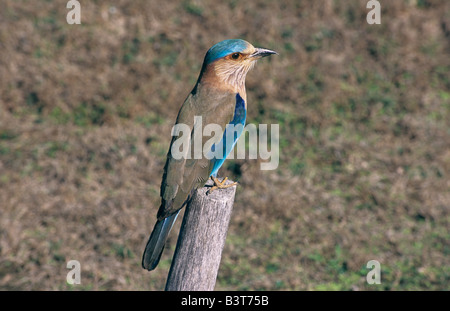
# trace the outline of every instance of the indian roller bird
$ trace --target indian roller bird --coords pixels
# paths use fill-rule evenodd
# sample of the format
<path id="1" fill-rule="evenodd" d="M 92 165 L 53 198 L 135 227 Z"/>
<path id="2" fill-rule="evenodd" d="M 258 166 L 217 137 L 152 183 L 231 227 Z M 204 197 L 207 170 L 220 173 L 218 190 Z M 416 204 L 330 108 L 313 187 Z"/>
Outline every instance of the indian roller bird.
<path id="1" fill-rule="evenodd" d="M 221 139 L 214 142 L 211 146 L 211 151 L 221 151 L 213 157 L 192 158 L 188 157 L 180 158 L 173 155 L 171 151 L 176 137 L 172 138 L 164 169 L 160 193 L 161 197 L 161 205 L 157 214 L 157 220 L 146 246 L 142 260 L 142 268 L 152 271 L 158 264 L 168 235 L 180 211 L 186 204 L 196 189 L 203 187 L 210 177 L 215 185 L 208 191 L 233 186 L 237 183 L 225 185 L 226 177 L 222 182 L 217 179 L 217 173 L 243 131 L 243 126 L 233 134 L 231 142 L 227 142 L 226 125 L 245 125 L 247 110 L 247 99 L 245 85 L 245 79 L 248 72 L 255 64 L 258 59 L 277 53 L 271 50 L 255 47 L 246 41 L 239 39 L 231 39 L 218 42 L 207 51 L 197 83 L 182 105 L 177 116 L 176 124 L 187 124 L 192 131 L 190 136 L 194 136 L 195 121 L 201 116 L 202 124 L 218 124 L 223 130 L 223 135 L 218 135 Z M 201 137 L 203 146 L 205 139 Z"/>

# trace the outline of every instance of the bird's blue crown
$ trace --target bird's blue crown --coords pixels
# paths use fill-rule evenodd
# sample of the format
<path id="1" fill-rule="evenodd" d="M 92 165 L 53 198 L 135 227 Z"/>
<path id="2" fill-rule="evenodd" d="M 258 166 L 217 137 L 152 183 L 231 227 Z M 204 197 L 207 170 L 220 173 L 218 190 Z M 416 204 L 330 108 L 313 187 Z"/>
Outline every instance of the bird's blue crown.
<path id="1" fill-rule="evenodd" d="M 249 43 L 241 39 L 229 39 L 220 42 L 211 47 L 208 51 L 205 57 L 205 64 L 209 64 L 216 60 L 232 53 L 242 52 L 248 48 Z"/>

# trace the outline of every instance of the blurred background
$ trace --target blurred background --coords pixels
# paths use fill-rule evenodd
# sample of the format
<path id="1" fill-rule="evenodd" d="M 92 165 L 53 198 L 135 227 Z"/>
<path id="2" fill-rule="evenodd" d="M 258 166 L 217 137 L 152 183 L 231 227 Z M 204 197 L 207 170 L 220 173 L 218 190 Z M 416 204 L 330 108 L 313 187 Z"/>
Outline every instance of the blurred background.
<path id="1" fill-rule="evenodd" d="M 235 1 L 184 0 L 180 1 L 81 1 L 81 25 L 67 25 L 67 1 L 1 0 L 0 5 L 0 290 L 163 290 L 181 221 L 171 234 L 159 267 L 150 273 L 140 267 L 141 256 L 160 204 L 159 189 L 172 126 L 179 108 L 196 82 L 206 51 L 218 41 L 240 37 L 257 46 L 276 50 L 281 54 L 259 62 L 247 77 L 248 123 L 280 124 L 280 166 L 274 171 L 260 171 L 260 160 L 228 160 L 218 174 L 240 182 L 216 286 L 217 290 L 449 290 L 450 273 L 450 1 L 416 0 L 381 1 L 381 26 L 366 23 L 366 0 L 340 1 Z M 81 285 L 66 284 L 66 263 L 73 259 L 81 262 Z M 378 260 L 381 265 L 381 285 L 367 285 L 367 261 Z"/>

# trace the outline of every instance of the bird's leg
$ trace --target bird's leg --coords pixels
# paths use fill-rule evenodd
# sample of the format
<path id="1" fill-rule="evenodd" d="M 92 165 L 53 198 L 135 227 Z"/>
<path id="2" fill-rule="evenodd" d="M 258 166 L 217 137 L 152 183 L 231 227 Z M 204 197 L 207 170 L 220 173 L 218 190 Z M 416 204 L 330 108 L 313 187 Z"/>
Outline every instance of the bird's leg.
<path id="1" fill-rule="evenodd" d="M 214 190 L 219 189 L 223 189 L 231 187 L 236 185 L 239 183 L 235 182 L 231 183 L 232 184 L 225 185 L 225 183 L 228 179 L 228 177 L 225 177 L 221 183 L 216 177 L 212 176 L 211 177 L 212 181 L 213 179 L 214 185 L 208 190 L 207 194 L 211 194 Z"/>

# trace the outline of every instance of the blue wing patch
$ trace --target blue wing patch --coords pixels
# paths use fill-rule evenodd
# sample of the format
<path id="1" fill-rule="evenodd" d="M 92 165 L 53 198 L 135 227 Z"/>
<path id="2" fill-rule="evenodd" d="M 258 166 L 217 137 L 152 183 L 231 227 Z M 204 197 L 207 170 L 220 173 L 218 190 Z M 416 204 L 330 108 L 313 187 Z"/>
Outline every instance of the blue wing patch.
<path id="1" fill-rule="evenodd" d="M 220 155 L 219 157 L 215 157 L 210 161 L 214 161 L 214 165 L 211 174 L 212 176 L 216 176 L 219 169 L 222 165 L 229 154 L 233 149 L 238 139 L 242 134 L 246 119 L 246 113 L 245 102 L 239 94 L 238 92 L 236 95 L 236 103 L 235 107 L 234 116 L 230 123 L 227 126 L 224 131 L 223 136 L 221 140 L 217 145 L 213 143 L 211 150 L 213 152 Z M 231 142 L 227 143 L 227 139 L 231 138 Z"/>

